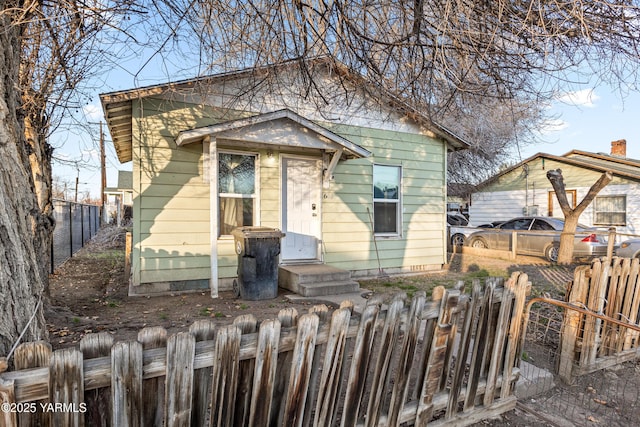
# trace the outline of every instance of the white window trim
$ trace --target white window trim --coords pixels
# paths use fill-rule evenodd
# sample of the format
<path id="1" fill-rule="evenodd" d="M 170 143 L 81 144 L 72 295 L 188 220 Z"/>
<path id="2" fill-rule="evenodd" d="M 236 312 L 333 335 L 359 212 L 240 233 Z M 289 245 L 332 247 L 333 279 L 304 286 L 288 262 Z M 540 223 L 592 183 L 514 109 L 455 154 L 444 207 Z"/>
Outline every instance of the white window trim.
<path id="1" fill-rule="evenodd" d="M 374 231 L 374 235 L 378 238 L 389 239 L 398 239 L 403 237 L 403 210 L 402 206 L 403 196 L 403 169 L 402 165 L 394 164 L 372 163 L 372 186 L 371 190 L 372 198 L 372 208 L 373 206 L 372 219 L 373 223 L 371 225 L 372 229 L 375 230 L 375 202 L 387 203 L 391 202 L 397 204 L 397 220 L 396 222 L 397 232 L 393 233 L 379 233 Z M 399 183 L 398 200 L 386 199 L 375 199 L 374 167 L 376 166 L 393 167 L 398 168 L 399 172 Z"/>
<path id="2" fill-rule="evenodd" d="M 607 195 L 600 195 L 595 197 L 593 201 L 593 226 L 622 226 L 626 227 L 628 223 L 628 198 L 627 194 L 609 194 Z M 603 199 L 605 198 L 624 198 L 625 206 L 624 212 L 602 211 L 597 211 L 597 199 Z M 613 213 L 624 213 L 625 219 L 625 224 L 615 223 L 605 223 L 597 222 L 598 212 Z"/>
<path id="3" fill-rule="evenodd" d="M 223 149 L 218 149 L 216 155 L 216 174 L 214 178 L 217 184 L 218 176 L 219 158 L 220 154 L 229 154 L 251 156 L 255 156 L 254 167 L 254 190 L 255 188 L 254 194 L 250 196 L 242 195 L 235 193 L 223 193 L 217 192 L 216 196 L 218 200 L 217 204 L 218 208 L 216 212 L 217 220 L 217 227 L 216 234 L 218 240 L 233 240 L 233 235 L 220 234 L 220 226 L 221 222 L 219 217 L 220 213 L 219 205 L 220 197 L 237 198 L 251 198 L 254 200 L 253 219 L 254 226 L 260 225 L 260 216 L 259 212 L 260 202 L 260 162 L 261 160 L 259 152 L 231 150 Z"/>

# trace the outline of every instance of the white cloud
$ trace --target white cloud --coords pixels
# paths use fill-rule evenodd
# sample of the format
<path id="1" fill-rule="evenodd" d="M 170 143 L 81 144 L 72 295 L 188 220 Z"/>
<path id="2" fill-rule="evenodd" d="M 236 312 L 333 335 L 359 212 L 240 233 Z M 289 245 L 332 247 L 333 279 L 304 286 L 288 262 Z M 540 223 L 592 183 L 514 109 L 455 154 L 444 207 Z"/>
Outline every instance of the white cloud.
<path id="1" fill-rule="evenodd" d="M 95 161 L 99 161 L 100 159 L 100 154 L 98 150 L 96 149 L 89 149 L 87 150 L 81 150 L 81 155 L 82 161 L 92 162 Z"/>
<path id="2" fill-rule="evenodd" d="M 539 130 L 540 134 L 547 134 L 555 132 L 559 132 L 569 127 L 569 123 L 563 120 L 559 119 L 548 119 L 543 122 Z"/>
<path id="3" fill-rule="evenodd" d="M 594 91 L 593 89 L 584 89 L 576 91 L 567 92 L 558 96 L 557 100 L 564 103 L 579 106 L 591 108 L 596 107 L 595 102 L 599 100 L 600 98 Z"/>
<path id="4" fill-rule="evenodd" d="M 90 121 L 96 122 L 102 120 L 103 118 L 102 110 L 100 106 L 93 104 L 89 104 L 83 107 L 83 109 L 85 117 Z"/>

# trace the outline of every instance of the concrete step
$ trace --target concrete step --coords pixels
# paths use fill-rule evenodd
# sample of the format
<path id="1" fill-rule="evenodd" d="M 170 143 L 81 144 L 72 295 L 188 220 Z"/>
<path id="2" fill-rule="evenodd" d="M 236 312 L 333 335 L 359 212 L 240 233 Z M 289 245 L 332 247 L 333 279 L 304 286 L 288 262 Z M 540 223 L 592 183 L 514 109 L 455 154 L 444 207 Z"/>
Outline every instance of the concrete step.
<path id="1" fill-rule="evenodd" d="M 297 293 L 303 296 L 308 297 L 325 296 L 329 295 L 344 294 L 357 292 L 359 289 L 359 283 L 350 280 L 348 281 L 321 282 L 315 283 L 303 283 L 299 284 Z"/>
<path id="2" fill-rule="evenodd" d="M 359 284 L 351 279 L 351 272 L 323 264 L 302 264 L 300 265 L 288 265 L 279 267 L 278 285 L 282 288 L 289 290 L 303 296 L 318 296 L 357 292 L 359 288 Z"/>
<path id="3" fill-rule="evenodd" d="M 285 280 L 298 283 L 309 283 L 335 281 L 340 281 L 351 280 L 351 272 L 324 264 L 302 264 L 300 265 L 288 265 L 279 267 L 279 277 L 281 277 Z"/>

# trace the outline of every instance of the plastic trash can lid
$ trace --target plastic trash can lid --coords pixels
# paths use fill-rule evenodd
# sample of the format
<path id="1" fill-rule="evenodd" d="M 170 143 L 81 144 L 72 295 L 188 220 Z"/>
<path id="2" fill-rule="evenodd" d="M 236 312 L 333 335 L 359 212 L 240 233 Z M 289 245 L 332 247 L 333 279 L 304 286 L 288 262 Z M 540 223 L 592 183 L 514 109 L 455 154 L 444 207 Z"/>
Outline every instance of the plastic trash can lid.
<path id="1" fill-rule="evenodd" d="M 278 229 L 269 227 L 261 226 L 246 226 L 244 227 L 238 227 L 233 229 L 232 233 L 235 237 L 242 238 L 280 238 L 285 235 Z"/>

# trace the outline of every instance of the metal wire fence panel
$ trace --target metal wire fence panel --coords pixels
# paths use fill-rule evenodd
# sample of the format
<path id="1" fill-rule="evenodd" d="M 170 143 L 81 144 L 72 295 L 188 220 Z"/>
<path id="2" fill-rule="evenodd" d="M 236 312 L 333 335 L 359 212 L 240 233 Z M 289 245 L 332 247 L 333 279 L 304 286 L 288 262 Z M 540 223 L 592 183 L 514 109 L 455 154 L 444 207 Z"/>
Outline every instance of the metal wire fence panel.
<path id="1" fill-rule="evenodd" d="M 553 420 L 553 425 L 566 425 L 591 426 L 595 425 L 618 426 L 638 425 L 638 415 L 640 411 L 640 351 L 632 355 L 627 352 L 618 352 L 615 346 L 607 347 L 615 341 L 601 340 L 598 345 L 598 351 L 609 355 L 599 370 L 588 372 L 580 369 L 579 349 L 576 349 L 576 358 L 568 361 L 566 354 L 561 356 L 562 341 L 568 336 L 583 336 L 585 325 L 597 320 L 596 315 L 580 314 L 585 318 L 574 324 L 583 331 L 566 330 L 571 327 L 564 319 L 574 310 L 544 302 L 532 304 L 526 328 L 526 335 L 521 354 L 521 376 L 516 392 L 520 403 L 544 419 Z M 568 370 L 574 373 L 570 380 L 562 379 L 558 372 Z M 624 327 L 619 327 L 620 333 L 625 334 Z M 566 363 L 574 365 L 567 370 Z"/>
<path id="2" fill-rule="evenodd" d="M 84 243 L 94 236 L 97 232 L 99 227 L 99 207 L 94 205 L 87 205 L 61 200 L 53 200 L 55 224 L 52 246 L 52 269 L 59 267 L 62 263 L 76 252 L 83 247 Z"/>

